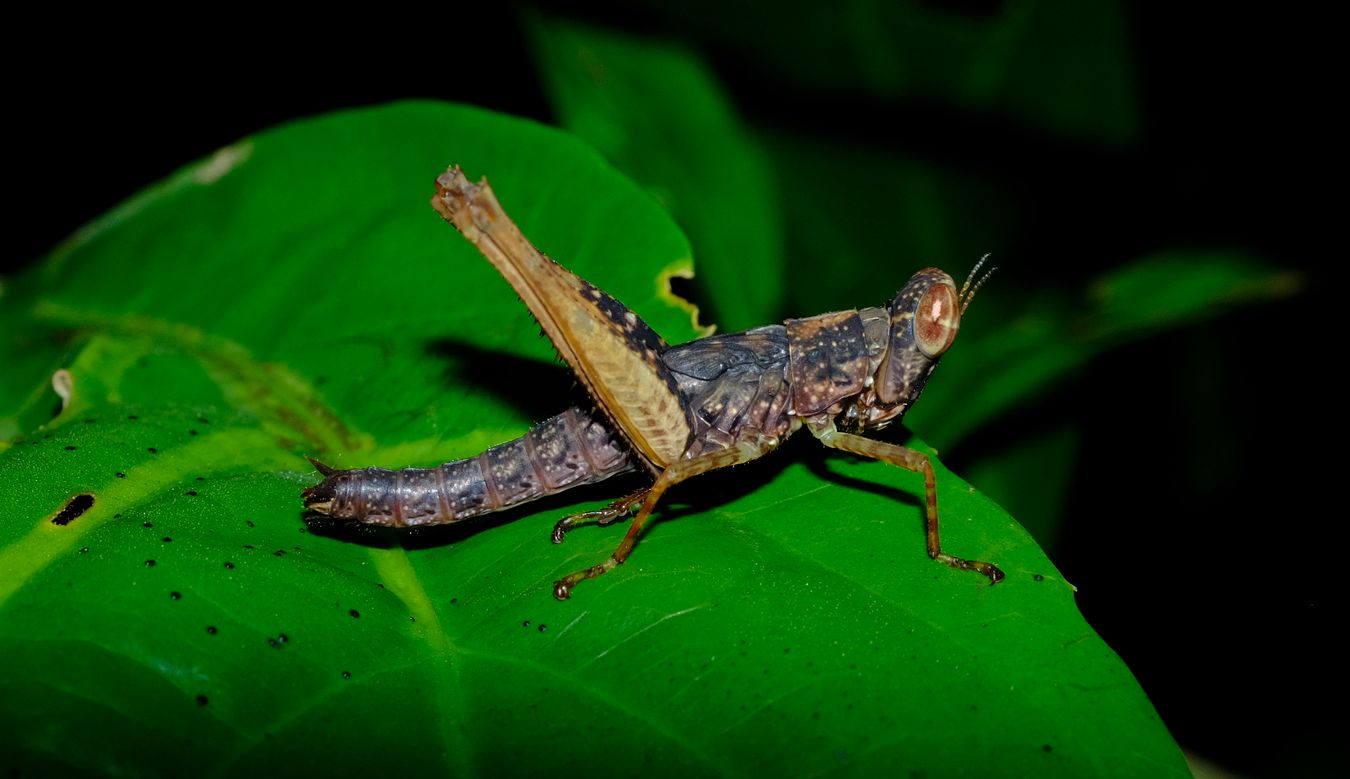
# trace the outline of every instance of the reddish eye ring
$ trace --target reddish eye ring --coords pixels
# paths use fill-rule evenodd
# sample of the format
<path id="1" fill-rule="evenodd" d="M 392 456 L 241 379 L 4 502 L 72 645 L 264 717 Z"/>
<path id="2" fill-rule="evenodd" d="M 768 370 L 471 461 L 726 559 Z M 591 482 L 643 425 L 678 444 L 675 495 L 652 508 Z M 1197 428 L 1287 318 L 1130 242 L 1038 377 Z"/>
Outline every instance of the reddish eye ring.
<path id="1" fill-rule="evenodd" d="M 944 353 L 952 344 L 959 330 L 960 318 L 960 306 L 956 291 L 952 285 L 945 283 L 937 283 L 924 292 L 914 310 L 914 325 L 915 343 L 926 357 L 935 358 Z"/>

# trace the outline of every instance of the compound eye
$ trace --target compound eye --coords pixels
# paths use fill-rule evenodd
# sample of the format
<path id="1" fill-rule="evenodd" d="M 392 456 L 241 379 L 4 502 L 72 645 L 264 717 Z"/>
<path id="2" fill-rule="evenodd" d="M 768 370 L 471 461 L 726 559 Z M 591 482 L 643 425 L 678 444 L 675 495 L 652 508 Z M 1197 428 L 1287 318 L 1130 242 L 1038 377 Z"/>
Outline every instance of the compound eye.
<path id="1" fill-rule="evenodd" d="M 951 345 L 959 331 L 960 309 L 956 290 L 951 284 L 938 283 L 927 289 L 919 301 L 914 314 L 915 343 L 926 357 L 935 358 L 943 354 Z"/>

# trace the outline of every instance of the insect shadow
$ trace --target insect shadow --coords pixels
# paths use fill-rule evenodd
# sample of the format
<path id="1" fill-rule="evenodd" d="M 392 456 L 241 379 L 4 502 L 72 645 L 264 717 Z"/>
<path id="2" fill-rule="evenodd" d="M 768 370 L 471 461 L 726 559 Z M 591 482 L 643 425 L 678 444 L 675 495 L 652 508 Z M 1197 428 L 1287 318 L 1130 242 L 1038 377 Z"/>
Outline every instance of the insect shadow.
<path id="1" fill-rule="evenodd" d="M 447 337 L 428 341 L 424 350 L 428 356 L 444 363 L 443 378 L 447 386 L 456 387 L 474 386 L 514 407 L 525 416 L 536 421 L 551 417 L 571 405 L 590 407 L 594 403 L 564 365 L 488 349 L 465 340 Z"/>
<path id="2" fill-rule="evenodd" d="M 902 479 L 909 478 L 914 479 L 912 488 L 898 486 L 872 478 L 861 478 L 840 472 L 839 463 L 863 463 L 876 462 L 867 458 L 829 450 L 820 446 L 803 446 L 797 457 L 814 475 L 821 479 L 853 491 L 867 492 L 906 505 L 922 509 L 924 502 L 922 498 L 922 481 L 914 475 L 893 467 L 888 469 Z M 914 515 L 916 522 L 922 525 L 924 514 L 920 511 Z M 912 436 L 906 430 L 903 435 L 886 437 L 906 439 Z M 881 473 L 888 472 L 882 468 Z"/>

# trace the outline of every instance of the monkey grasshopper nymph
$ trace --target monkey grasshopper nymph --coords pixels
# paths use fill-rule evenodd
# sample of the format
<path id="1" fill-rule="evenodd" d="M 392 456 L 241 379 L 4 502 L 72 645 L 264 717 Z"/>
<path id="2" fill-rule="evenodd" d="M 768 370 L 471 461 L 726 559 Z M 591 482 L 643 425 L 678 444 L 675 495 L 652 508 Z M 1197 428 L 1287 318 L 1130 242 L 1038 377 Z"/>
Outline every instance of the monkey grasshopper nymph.
<path id="1" fill-rule="evenodd" d="M 532 429 L 521 438 L 490 448 L 478 456 L 430 468 L 336 470 L 311 459 L 325 479 L 302 493 L 307 508 L 336 518 L 399 527 L 451 523 L 632 470 L 650 472 L 655 482 L 599 510 L 565 517 L 553 529 L 555 544 L 575 525 L 595 520 L 604 526 L 636 511 L 628 532 L 609 559 L 556 581 L 553 594 L 565 600 L 578 582 L 604 574 L 627 559 L 661 497 L 672 486 L 705 472 L 759 458 L 803 426 L 827 446 L 889 463 L 924 476 L 927 554 L 946 565 L 979 572 L 996 584 L 1004 575 L 994 564 L 949 555 L 941 547 L 934 471 L 926 454 L 859 435 L 899 419 L 918 397 L 931 371 L 956 337 L 962 315 L 989 273 L 976 280 L 983 258 L 959 290 L 950 276 L 934 267 L 918 271 L 887 306 L 831 313 L 670 346 L 620 302 L 535 250 L 504 211 L 486 181 L 471 184 L 456 166 L 437 178 L 432 207 L 473 243 L 514 288 L 593 399 L 596 410 L 574 407 Z"/>

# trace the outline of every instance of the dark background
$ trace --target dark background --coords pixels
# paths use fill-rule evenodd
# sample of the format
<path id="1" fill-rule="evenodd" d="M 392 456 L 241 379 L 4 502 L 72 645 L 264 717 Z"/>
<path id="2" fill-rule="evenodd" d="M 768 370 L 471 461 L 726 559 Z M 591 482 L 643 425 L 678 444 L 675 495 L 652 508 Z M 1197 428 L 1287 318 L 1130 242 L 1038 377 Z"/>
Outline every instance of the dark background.
<path id="1" fill-rule="evenodd" d="M 1069 422 L 1082 442 L 1064 513 L 1074 519 L 1048 551 L 1073 583 L 1086 617 L 1130 665 L 1183 748 L 1245 776 L 1328 774 L 1344 755 L 1346 678 L 1332 633 L 1347 615 L 1339 575 L 1346 550 L 1326 448 L 1339 452 L 1341 417 L 1329 369 L 1345 351 L 1333 341 L 1337 291 L 1328 269 L 1344 249 L 1319 237 L 1339 196 L 1319 193 L 1336 186 L 1322 106 L 1331 98 L 1314 85 L 1315 21 L 1233 9 L 1132 7 L 1126 18 L 1142 123 L 1133 141 L 1118 148 L 1050 138 L 999 118 L 973 117 L 939 103 L 793 88 L 712 30 L 717 19 L 588 3 L 565 11 L 636 32 L 673 34 L 698 44 L 751 126 L 779 126 L 848 144 L 896 145 L 998 172 L 1023 183 L 1028 216 L 1017 245 L 1000 250 L 1054 283 L 1070 283 L 1159 247 L 1214 246 L 1244 250 L 1302 278 L 1301 293 L 1122 346 L 1012 420 L 996 424 L 944 458 L 956 470 L 1034 426 Z M 341 31 L 259 26 L 259 20 L 222 19 L 165 33 L 74 33 L 43 24 L 14 34 L 24 45 L 7 50 L 10 236 L 0 272 L 16 273 L 82 224 L 174 169 L 247 134 L 292 118 L 405 97 L 442 97 L 550 122 L 551 112 L 513 9 L 448 10 L 417 19 L 340 25 Z M 997 3 L 934 3 L 979 16 Z"/>

